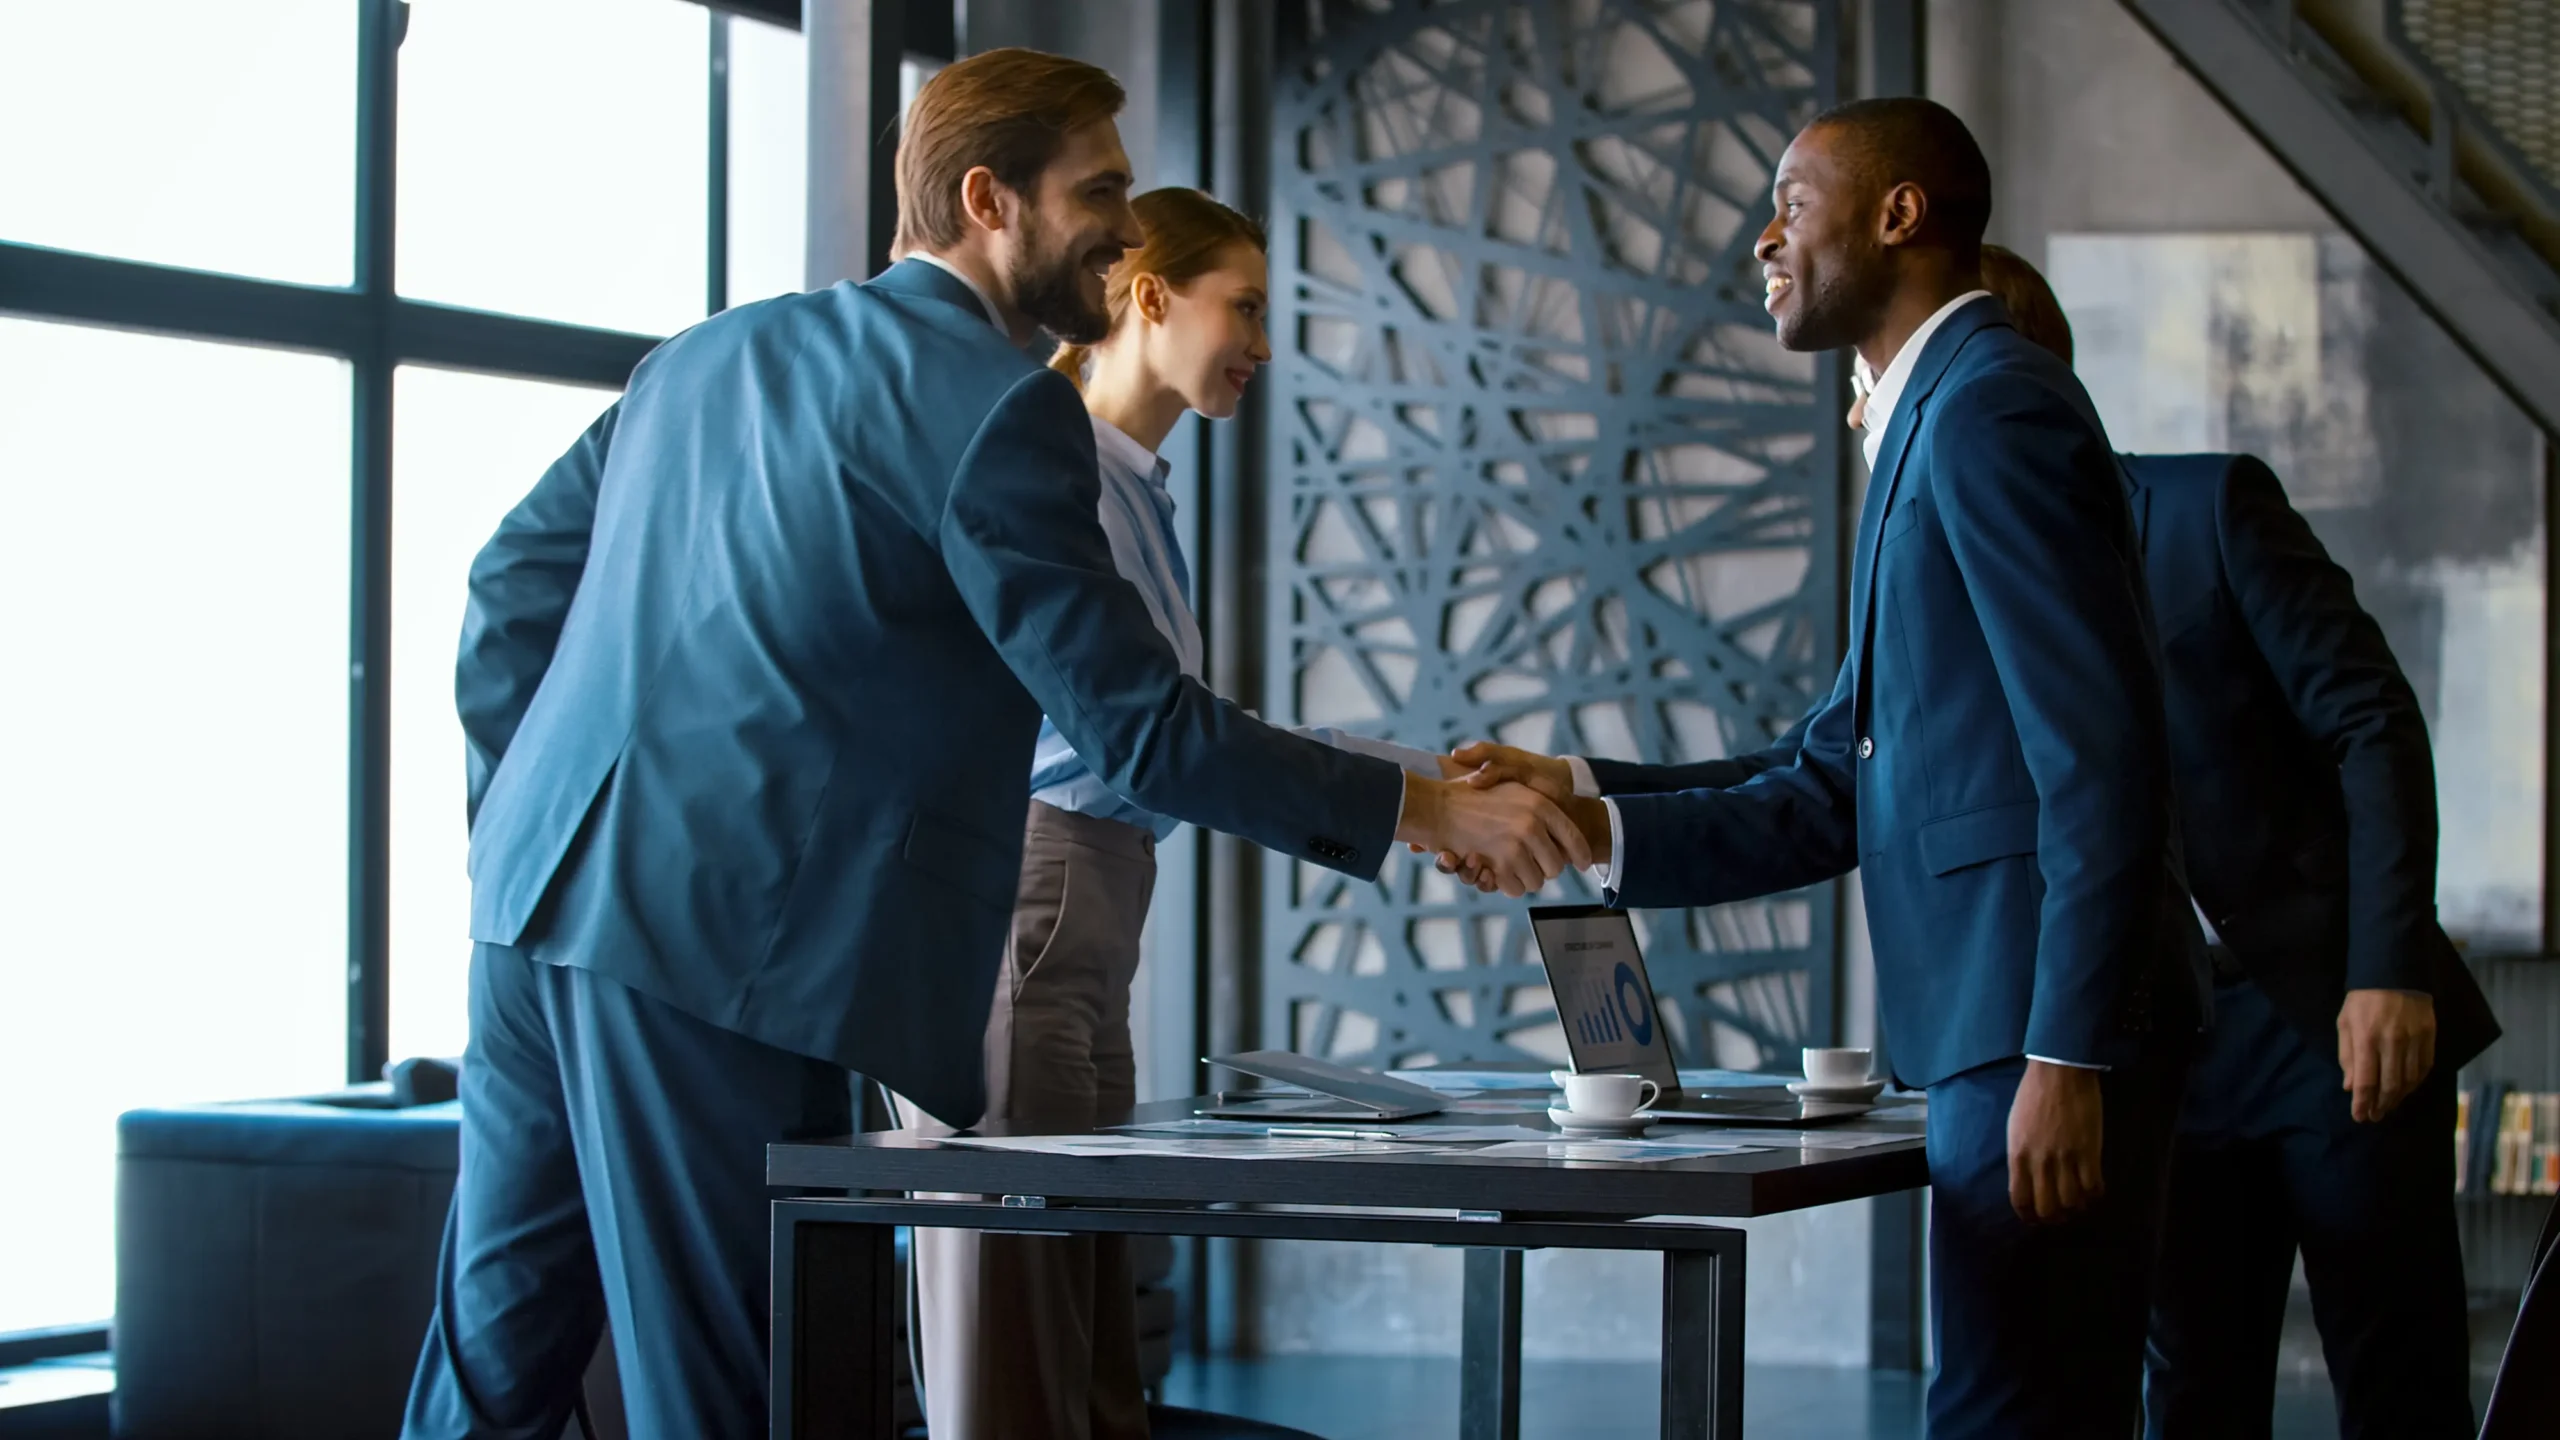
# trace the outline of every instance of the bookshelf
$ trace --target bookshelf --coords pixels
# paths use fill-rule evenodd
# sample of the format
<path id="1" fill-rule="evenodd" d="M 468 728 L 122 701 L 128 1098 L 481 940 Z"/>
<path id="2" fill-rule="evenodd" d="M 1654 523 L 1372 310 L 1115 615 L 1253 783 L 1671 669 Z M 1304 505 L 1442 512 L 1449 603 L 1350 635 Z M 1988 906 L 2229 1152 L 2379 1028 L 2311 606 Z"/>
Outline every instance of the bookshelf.
<path id="1" fill-rule="evenodd" d="M 2460 1072 L 2459 1083 L 2475 1103 L 2502 1087 L 2509 1092 L 2560 1094 L 2560 959 L 2525 956 L 2472 958 L 2471 965 L 2503 1029 L 2502 1037 Z M 2463 1190 L 2457 1210 L 2469 1287 L 2475 1296 L 2491 1305 L 2512 1304 L 2525 1276 L 2542 1219 L 2555 1199 L 2549 1194 L 2503 1194 L 2476 1185 Z M 2495 1160 L 2495 1153 L 2471 1156 L 2473 1177 L 2486 1174 L 2481 1162 Z M 2560 1106 L 2553 1106 L 2552 1124 L 2560 1126 Z M 2479 1133 L 2481 1140 L 2493 1139 L 2494 1129 Z M 2546 1143 L 2560 1141 L 2557 1133 L 2544 1137 Z"/>

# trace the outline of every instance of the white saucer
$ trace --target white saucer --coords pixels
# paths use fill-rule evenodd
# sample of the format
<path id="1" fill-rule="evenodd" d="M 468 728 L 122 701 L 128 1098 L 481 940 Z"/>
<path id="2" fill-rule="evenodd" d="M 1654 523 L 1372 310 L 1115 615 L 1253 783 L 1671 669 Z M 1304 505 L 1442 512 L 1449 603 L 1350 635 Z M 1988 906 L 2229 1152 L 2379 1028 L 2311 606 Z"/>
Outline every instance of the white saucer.
<path id="1" fill-rule="evenodd" d="M 1860 1103 L 1872 1102 L 1882 1091 L 1886 1082 L 1879 1079 L 1843 1086 L 1826 1086 L 1803 1080 L 1791 1082 L 1786 1087 L 1791 1093 L 1808 1100 Z"/>
<path id="2" fill-rule="evenodd" d="M 1563 1131 L 1588 1135 L 1639 1136 L 1657 1122 L 1651 1114 L 1642 1111 L 1619 1119 L 1603 1119 L 1577 1113 L 1559 1106 L 1547 1108 L 1547 1116 Z"/>

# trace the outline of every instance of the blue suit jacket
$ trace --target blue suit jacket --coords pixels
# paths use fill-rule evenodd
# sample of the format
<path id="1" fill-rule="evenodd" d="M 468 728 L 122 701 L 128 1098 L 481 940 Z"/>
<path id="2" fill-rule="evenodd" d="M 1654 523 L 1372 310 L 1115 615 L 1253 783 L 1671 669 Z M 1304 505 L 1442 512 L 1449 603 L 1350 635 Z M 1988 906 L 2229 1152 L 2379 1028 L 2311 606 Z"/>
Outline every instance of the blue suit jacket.
<path id="1" fill-rule="evenodd" d="M 2347 988 L 2398 988 L 2432 993 L 2439 1023 L 2436 1065 L 2447 1070 L 2465 1063 L 2499 1034 L 2486 1000 L 2434 917 L 2438 828 L 2432 753 L 2420 705 L 2382 634 L 2267 465 L 2248 455 L 2122 456 L 2160 631 L 2188 876 L 2197 898 L 2235 958 L 2320 1054 L 2334 1054 L 2336 1016 Z"/>
<path id="2" fill-rule="evenodd" d="M 470 749 L 472 937 L 601 974 L 767 1044 L 862 1069 L 954 1124 L 983 1113 L 981 1039 L 1017 883 L 1031 750 L 1044 711 L 1110 785 L 1145 806 L 1366 877 L 1392 842 L 1404 781 L 1396 766 L 1267 728 L 1189 680 L 1113 561 L 1097 519 L 1098 483 L 1090 422 L 1073 387 L 1006 342 L 959 280 L 912 261 L 874 280 L 746 306 L 697 325 L 644 359 L 624 396 L 536 483 L 473 564 L 456 690 Z"/>
<path id="3" fill-rule="evenodd" d="M 2068 368 L 2015 333 L 1996 301 L 1983 299 L 1950 315 L 1922 350 L 1885 435 L 1854 543 L 1849 656 L 1792 758 L 1733 787 L 1621 798 L 1625 844 L 1615 898 L 1635 907 L 1716 903 L 1784 890 L 1860 869 L 1874 945 L 1881 1012 L 1899 1077 L 1919 1086 L 2022 1052 L 2077 1063 L 2126 1064 L 2146 1042 L 2190 1037 L 2208 1005 L 2200 940 L 2178 879 L 2159 676 L 2125 490 L 2096 415 Z"/>

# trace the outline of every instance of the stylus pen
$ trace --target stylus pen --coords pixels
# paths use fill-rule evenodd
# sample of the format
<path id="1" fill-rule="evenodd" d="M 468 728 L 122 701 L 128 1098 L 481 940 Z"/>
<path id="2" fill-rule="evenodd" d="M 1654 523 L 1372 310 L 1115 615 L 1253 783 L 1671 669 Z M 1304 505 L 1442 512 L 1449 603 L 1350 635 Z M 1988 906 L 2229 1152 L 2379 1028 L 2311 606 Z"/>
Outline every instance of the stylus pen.
<path id="1" fill-rule="evenodd" d="M 1321 1127 L 1272 1127 L 1263 1132 L 1270 1137 L 1321 1138 L 1388 1141 L 1399 1137 L 1393 1132 L 1356 1130 L 1345 1128 Z"/>

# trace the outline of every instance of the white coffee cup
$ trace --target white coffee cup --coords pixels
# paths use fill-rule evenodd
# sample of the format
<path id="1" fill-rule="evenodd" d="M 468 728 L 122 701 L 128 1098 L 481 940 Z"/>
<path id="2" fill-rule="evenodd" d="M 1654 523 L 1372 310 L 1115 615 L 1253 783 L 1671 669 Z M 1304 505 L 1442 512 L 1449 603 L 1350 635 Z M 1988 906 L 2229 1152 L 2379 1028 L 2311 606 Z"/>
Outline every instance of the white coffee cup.
<path id="1" fill-rule="evenodd" d="M 1567 1111 L 1601 1120 L 1623 1120 L 1652 1106 L 1661 1095 L 1658 1083 L 1637 1075 L 1620 1073 L 1576 1074 L 1558 1069 L 1550 1074 L 1563 1091 Z"/>
<path id="2" fill-rule="evenodd" d="M 1807 1048 L 1801 1051 L 1805 1081 L 1817 1086 L 1832 1087 L 1858 1086 L 1868 1082 L 1873 1061 L 1872 1050 L 1865 1048 Z"/>

